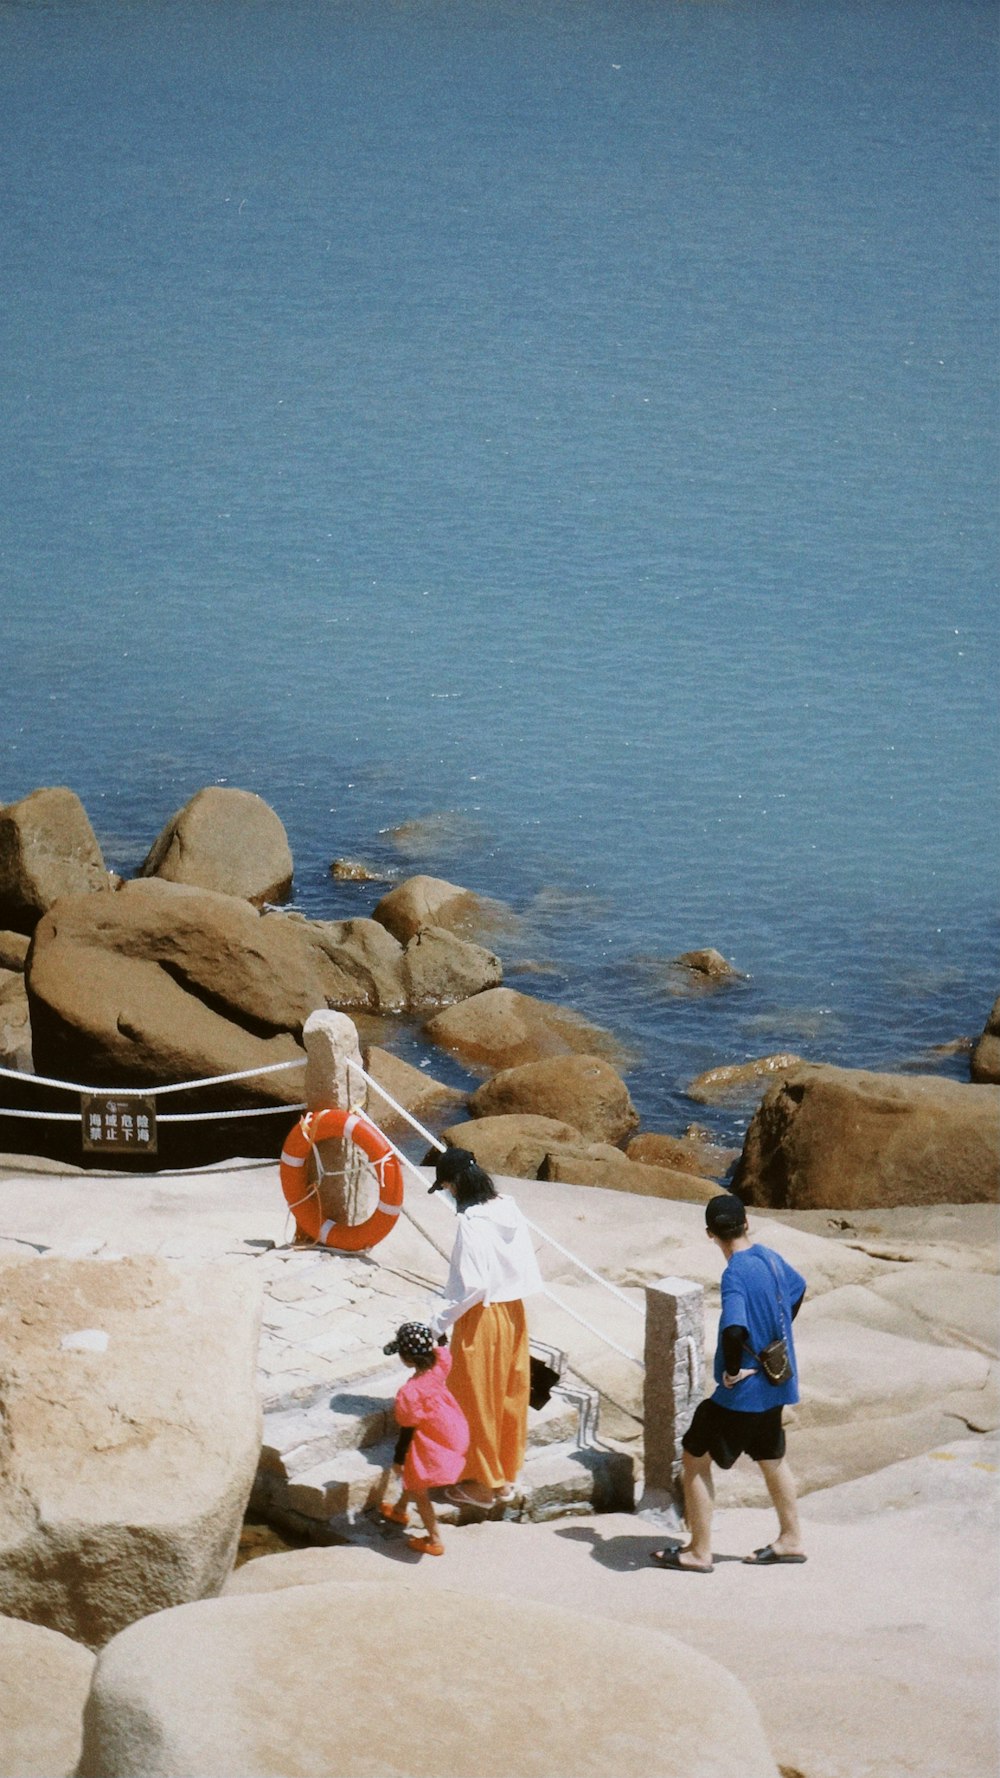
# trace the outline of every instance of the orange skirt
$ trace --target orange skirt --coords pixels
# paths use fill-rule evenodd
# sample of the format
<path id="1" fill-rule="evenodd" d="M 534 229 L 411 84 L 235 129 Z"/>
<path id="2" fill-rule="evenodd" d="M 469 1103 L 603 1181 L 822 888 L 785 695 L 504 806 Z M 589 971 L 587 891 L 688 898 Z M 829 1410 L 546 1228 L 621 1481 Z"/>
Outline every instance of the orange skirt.
<path id="1" fill-rule="evenodd" d="M 526 1316 L 522 1300 L 476 1305 L 459 1318 L 451 1332 L 452 1367 L 448 1386 L 466 1414 L 471 1436 L 463 1477 L 496 1488 L 515 1482 L 523 1463 L 526 1445 L 530 1381 L 530 1358 Z"/>

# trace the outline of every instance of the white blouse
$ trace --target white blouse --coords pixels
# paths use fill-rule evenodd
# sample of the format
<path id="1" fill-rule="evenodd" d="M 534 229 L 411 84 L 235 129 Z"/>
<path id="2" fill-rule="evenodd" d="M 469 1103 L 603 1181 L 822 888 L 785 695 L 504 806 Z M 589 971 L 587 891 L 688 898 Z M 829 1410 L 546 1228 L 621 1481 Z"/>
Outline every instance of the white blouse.
<path id="1" fill-rule="evenodd" d="M 458 1216 L 458 1225 L 442 1307 L 429 1321 L 434 1332 L 446 1332 L 459 1317 L 478 1302 L 491 1303 L 519 1300 L 544 1288 L 525 1218 L 512 1198 L 501 1195 L 482 1204 L 472 1206 Z"/>

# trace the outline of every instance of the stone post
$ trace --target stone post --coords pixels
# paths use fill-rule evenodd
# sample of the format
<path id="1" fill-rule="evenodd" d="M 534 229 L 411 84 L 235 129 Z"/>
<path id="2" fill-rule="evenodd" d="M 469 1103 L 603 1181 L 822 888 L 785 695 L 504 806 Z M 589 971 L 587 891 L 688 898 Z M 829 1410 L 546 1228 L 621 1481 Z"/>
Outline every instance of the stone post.
<path id="1" fill-rule="evenodd" d="M 362 1064 L 357 1028 L 347 1015 L 326 1009 L 311 1013 L 304 1026 L 303 1037 L 307 1055 L 305 1095 L 308 1110 L 366 1108 L 368 1084 L 347 1063 Z M 377 1196 L 377 1181 L 371 1164 L 354 1143 L 331 1139 L 317 1145 L 323 1171 L 318 1184 L 324 1219 L 329 1218 L 338 1223 L 363 1221 L 372 1212 Z"/>
<path id="2" fill-rule="evenodd" d="M 704 1294 L 701 1285 L 679 1277 L 667 1277 L 646 1288 L 645 1376 L 644 1397 L 644 1491 L 642 1507 L 682 1508 L 681 1471 L 681 1439 L 704 1392 Z"/>

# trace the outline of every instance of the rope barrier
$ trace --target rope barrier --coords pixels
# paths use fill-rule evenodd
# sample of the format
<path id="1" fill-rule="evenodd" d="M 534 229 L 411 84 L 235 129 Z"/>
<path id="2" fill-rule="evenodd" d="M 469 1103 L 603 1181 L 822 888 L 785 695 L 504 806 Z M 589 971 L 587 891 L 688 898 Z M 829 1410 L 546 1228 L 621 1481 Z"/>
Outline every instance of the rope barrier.
<path id="1" fill-rule="evenodd" d="M 305 1056 L 300 1059 L 264 1065 L 236 1072 L 177 1083 L 138 1087 L 133 1084 L 126 1087 L 116 1087 L 85 1085 L 0 1067 L 0 1076 L 26 1083 L 82 1094 L 112 1097 L 140 1096 L 151 1097 L 215 1086 L 304 1067 Z"/>
<path id="2" fill-rule="evenodd" d="M 284 1104 L 238 1110 L 210 1111 L 195 1113 L 176 1114 L 164 1113 L 157 1116 L 158 1125 L 280 1115 L 306 1110 L 304 1101 L 292 1105 Z M 63 1112 L 41 1111 L 0 1107 L 0 1117 L 80 1123 L 80 1112 Z M 102 1097 L 147 1097 L 141 1090 L 132 1088 L 128 1094 L 110 1092 L 103 1089 L 84 1089 L 88 1093 L 93 1092 Z"/>
<path id="3" fill-rule="evenodd" d="M 525 1216 L 528 1227 L 542 1240 L 554 1248 L 595 1282 L 607 1290 L 639 1316 L 644 1317 L 644 1310 L 627 1297 L 619 1288 L 603 1277 Z M 358 1064 L 348 1059 L 347 1067 L 360 1076 L 400 1115 L 439 1152 L 444 1153 L 447 1146 L 426 1129 Z M 570 1308 L 547 1287 L 544 1293 L 553 1304 L 626 1359 L 644 1369 L 644 1361 L 625 1349 Z M 444 1258 L 451 1258 L 412 1217 L 407 1217 Z M 413 1163 L 390 1143 L 401 1162 L 423 1181 L 423 1177 Z"/>

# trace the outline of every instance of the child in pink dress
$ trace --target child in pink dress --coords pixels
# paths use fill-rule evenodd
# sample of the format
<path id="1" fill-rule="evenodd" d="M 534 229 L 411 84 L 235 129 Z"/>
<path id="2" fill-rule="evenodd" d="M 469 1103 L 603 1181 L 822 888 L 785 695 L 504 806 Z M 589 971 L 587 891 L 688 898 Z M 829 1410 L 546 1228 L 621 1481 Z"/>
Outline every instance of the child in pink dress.
<path id="1" fill-rule="evenodd" d="M 444 1554 L 429 1488 L 455 1483 L 462 1474 L 470 1439 L 466 1416 L 446 1385 L 453 1358 L 427 1325 L 408 1322 L 399 1327 L 395 1339 L 383 1348 L 387 1355 L 397 1353 L 414 1374 L 399 1390 L 395 1399 L 395 1418 L 402 1429 L 392 1469 L 402 1476 L 403 1491 L 394 1506 L 381 1505 L 388 1476 L 374 1504 L 386 1519 L 406 1525 L 410 1501 L 415 1504 L 427 1536 L 406 1538 L 410 1548 L 425 1555 Z"/>

